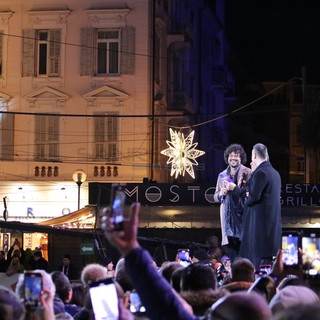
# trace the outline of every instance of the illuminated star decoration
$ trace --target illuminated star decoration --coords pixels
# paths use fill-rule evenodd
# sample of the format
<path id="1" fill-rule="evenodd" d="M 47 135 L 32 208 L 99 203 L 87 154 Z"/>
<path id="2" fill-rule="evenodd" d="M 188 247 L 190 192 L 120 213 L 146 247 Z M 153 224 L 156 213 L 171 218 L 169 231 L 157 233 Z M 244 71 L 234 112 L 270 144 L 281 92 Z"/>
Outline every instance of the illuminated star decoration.
<path id="1" fill-rule="evenodd" d="M 194 170 L 193 165 L 197 166 L 199 164 L 195 159 L 206 153 L 200 150 L 195 149 L 198 143 L 193 143 L 194 133 L 194 129 L 185 139 L 183 133 L 175 131 L 169 128 L 171 139 L 171 141 L 166 141 L 169 148 L 161 151 L 161 154 L 168 156 L 167 164 L 171 164 L 171 176 L 175 175 L 175 179 L 180 174 L 184 176 L 186 171 L 192 178 L 195 178 Z"/>

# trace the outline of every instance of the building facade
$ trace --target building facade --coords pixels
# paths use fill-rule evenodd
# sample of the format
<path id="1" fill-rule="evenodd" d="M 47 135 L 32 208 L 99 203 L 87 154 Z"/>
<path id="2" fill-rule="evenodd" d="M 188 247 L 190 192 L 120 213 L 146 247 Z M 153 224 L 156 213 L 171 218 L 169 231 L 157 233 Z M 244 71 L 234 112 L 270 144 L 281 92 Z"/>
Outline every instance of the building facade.
<path id="1" fill-rule="evenodd" d="M 215 6 L 209 6 L 207 1 L 128 0 L 123 2 L 74 0 L 60 1 L 10 1 L 2 0 L 0 6 L 0 53 L 1 57 L 0 93 L 1 107 L 0 194 L 6 201 L 8 220 L 37 221 L 74 211 L 88 204 L 87 182 L 140 182 L 144 179 L 161 182 L 172 182 L 166 158 L 159 152 L 166 147 L 170 126 L 188 135 L 193 125 L 196 131 L 195 138 L 206 155 L 199 164 L 196 179 L 205 181 L 216 176 L 214 163 L 218 158 L 221 163 L 223 149 L 216 146 L 226 142 L 227 120 L 200 125 L 205 121 L 223 113 L 229 94 L 232 90 L 232 77 L 226 66 L 226 42 L 224 36 L 224 20 L 223 1 L 216 1 Z M 194 180 L 187 176 L 178 178 L 179 182 L 189 182 Z"/>

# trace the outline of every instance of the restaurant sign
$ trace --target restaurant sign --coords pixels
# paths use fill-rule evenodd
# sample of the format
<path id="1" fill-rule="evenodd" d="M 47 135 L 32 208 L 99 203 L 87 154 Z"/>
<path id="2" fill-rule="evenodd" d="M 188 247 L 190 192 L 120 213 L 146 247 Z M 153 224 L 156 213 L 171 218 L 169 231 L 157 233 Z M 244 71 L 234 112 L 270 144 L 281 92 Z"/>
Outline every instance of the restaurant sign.
<path id="1" fill-rule="evenodd" d="M 134 202 L 139 201 L 142 205 L 155 206 L 198 206 L 204 205 L 209 206 L 215 204 L 214 199 L 215 185 L 209 184 L 180 184 L 158 183 L 126 183 L 127 204 L 129 205 Z M 282 186 L 281 201 L 282 206 L 320 206 L 320 184 L 286 184 Z M 89 183 L 89 205 L 109 205 L 110 201 L 111 187 L 112 183 Z"/>

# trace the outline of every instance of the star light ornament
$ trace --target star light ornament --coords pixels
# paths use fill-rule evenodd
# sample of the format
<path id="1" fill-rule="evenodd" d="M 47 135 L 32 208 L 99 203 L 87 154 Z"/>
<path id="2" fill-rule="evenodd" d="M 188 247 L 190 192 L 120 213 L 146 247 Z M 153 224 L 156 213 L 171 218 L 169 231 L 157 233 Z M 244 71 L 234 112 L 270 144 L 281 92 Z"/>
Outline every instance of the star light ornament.
<path id="1" fill-rule="evenodd" d="M 169 148 L 161 151 L 161 154 L 168 156 L 167 164 L 171 164 L 171 177 L 175 174 L 175 178 L 177 178 L 179 174 L 184 176 L 186 171 L 192 178 L 196 178 L 195 177 L 193 165 L 197 167 L 198 163 L 195 159 L 206 153 L 200 150 L 195 149 L 198 143 L 193 143 L 194 133 L 194 129 L 185 139 L 183 133 L 175 131 L 169 128 L 171 139 L 171 141 L 166 141 Z"/>

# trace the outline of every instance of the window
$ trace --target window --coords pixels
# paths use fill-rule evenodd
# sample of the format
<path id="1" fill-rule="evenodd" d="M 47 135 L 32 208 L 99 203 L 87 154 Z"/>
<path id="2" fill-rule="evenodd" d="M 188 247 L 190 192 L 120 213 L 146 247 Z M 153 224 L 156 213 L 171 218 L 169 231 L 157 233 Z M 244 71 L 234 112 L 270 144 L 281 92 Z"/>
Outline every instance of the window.
<path id="1" fill-rule="evenodd" d="M 299 156 L 301 157 L 297 157 L 297 163 L 296 161 L 297 171 L 302 172 L 304 172 L 305 168 L 305 160 L 303 156 Z"/>
<path id="2" fill-rule="evenodd" d="M 98 30 L 97 33 L 96 68 L 98 76 L 100 74 L 104 75 L 107 74 L 119 74 L 119 45 L 120 47 L 119 31 Z"/>
<path id="3" fill-rule="evenodd" d="M 60 75 L 61 69 L 61 29 L 34 30 L 28 29 L 23 31 L 23 69 L 22 67 L 23 76 L 45 76 L 56 77 Z"/>
<path id="4" fill-rule="evenodd" d="M 94 158 L 97 160 L 101 160 L 114 161 L 118 160 L 118 153 L 117 149 L 118 141 L 118 119 L 114 113 L 96 113 L 96 115 L 101 115 L 101 117 L 95 117 L 94 120 Z"/>
<path id="5" fill-rule="evenodd" d="M 81 30 L 81 59 L 80 63 L 81 75 L 102 76 L 113 76 L 123 74 L 133 74 L 134 60 L 134 53 L 133 49 L 134 45 L 134 30 L 131 26 L 119 29 L 101 29 L 85 28 Z"/>
<path id="6" fill-rule="evenodd" d="M 58 148 L 59 144 L 59 116 L 47 115 L 45 116 L 41 115 L 35 117 L 35 160 L 40 161 L 47 161 L 58 160 L 59 156 L 59 152 Z"/>
<path id="7" fill-rule="evenodd" d="M 0 116 L 0 159 L 3 160 L 13 160 L 14 152 L 14 115 L 12 114 L 1 113 Z"/>

